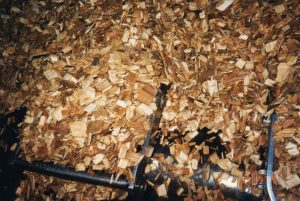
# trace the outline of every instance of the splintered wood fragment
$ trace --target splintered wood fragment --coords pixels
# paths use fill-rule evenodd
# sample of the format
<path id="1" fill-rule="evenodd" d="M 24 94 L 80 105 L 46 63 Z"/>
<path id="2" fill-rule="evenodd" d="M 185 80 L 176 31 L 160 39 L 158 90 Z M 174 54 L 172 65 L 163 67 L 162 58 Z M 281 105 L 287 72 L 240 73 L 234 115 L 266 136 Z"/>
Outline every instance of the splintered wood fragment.
<path id="1" fill-rule="evenodd" d="M 166 164 L 169 164 L 170 165 L 174 163 L 174 158 L 169 156 L 165 159 Z"/>
<path id="2" fill-rule="evenodd" d="M 127 29 L 125 29 L 122 39 L 122 41 L 126 43 L 126 41 L 127 43 L 130 35 L 130 31 Z"/>
<path id="3" fill-rule="evenodd" d="M 291 67 L 286 63 L 280 63 L 277 67 L 277 75 L 275 81 L 276 82 L 280 83 L 281 84 L 283 83 L 289 74 L 290 72 Z"/>
<path id="4" fill-rule="evenodd" d="M 258 165 L 261 165 L 262 163 L 261 159 L 260 161 L 260 156 L 257 154 L 252 154 L 250 157 L 251 160 Z"/>
<path id="5" fill-rule="evenodd" d="M 85 157 L 83 161 L 85 166 L 86 167 L 90 165 L 92 160 L 92 158 L 90 157 Z"/>
<path id="6" fill-rule="evenodd" d="M 152 187 L 155 187 L 155 184 L 148 180 L 147 179 L 147 183 Z"/>
<path id="7" fill-rule="evenodd" d="M 209 157 L 212 162 L 212 163 L 217 164 L 217 163 L 219 159 L 219 158 L 216 152 L 213 153 L 213 154 L 209 156 Z"/>
<path id="8" fill-rule="evenodd" d="M 100 49 L 99 53 L 100 55 L 104 55 L 110 52 L 113 46 L 111 45 L 109 45 L 105 47 L 101 49 Z"/>
<path id="9" fill-rule="evenodd" d="M 68 73 L 67 72 L 63 78 L 64 80 L 69 81 L 76 83 L 78 82 L 78 80 L 70 74 Z"/>
<path id="10" fill-rule="evenodd" d="M 165 185 L 166 184 L 160 184 L 162 185 L 158 186 L 156 190 L 159 197 L 163 197 L 167 196 L 167 191 Z"/>
<path id="11" fill-rule="evenodd" d="M 130 147 L 130 143 L 128 142 L 129 143 L 122 144 L 119 149 L 118 158 L 123 159 L 126 157 L 127 152 Z"/>
<path id="12" fill-rule="evenodd" d="M 224 134 L 228 135 L 226 136 L 227 137 L 222 140 L 227 141 L 232 138 L 233 135 L 236 131 L 236 125 L 235 123 L 231 121 L 229 125 L 226 129 Z"/>
<path id="13" fill-rule="evenodd" d="M 218 85 L 217 80 L 209 80 L 207 81 L 208 85 L 208 89 L 210 96 L 212 96 L 217 93 L 218 93 Z"/>
<path id="14" fill-rule="evenodd" d="M 82 121 L 73 121 L 75 122 L 70 122 L 69 125 L 71 133 L 73 137 L 87 137 L 87 126 L 86 122 Z"/>
<path id="15" fill-rule="evenodd" d="M 102 79 L 100 78 L 96 80 L 95 86 L 96 90 L 98 90 L 100 92 L 104 93 L 111 89 L 112 88 L 112 84 L 110 84 L 110 82 L 106 79 Z"/>
<path id="16" fill-rule="evenodd" d="M 108 63 L 111 68 L 113 69 L 117 69 L 117 68 L 121 67 L 122 63 L 121 59 L 122 61 L 122 59 L 120 54 L 116 53 L 111 53 L 109 59 Z"/>
<path id="17" fill-rule="evenodd" d="M 249 61 L 247 62 L 246 63 L 245 68 L 248 69 L 252 70 L 253 68 L 254 70 L 254 63 L 250 61 Z"/>
<path id="18" fill-rule="evenodd" d="M 45 75 L 46 79 L 50 80 L 58 77 L 58 73 L 54 70 L 49 70 L 44 72 L 44 77 Z"/>
<path id="19" fill-rule="evenodd" d="M 298 175 L 296 174 L 290 174 L 283 176 L 282 169 L 280 169 L 276 171 L 275 170 L 274 175 L 277 181 L 281 187 L 288 190 L 299 185 L 300 185 L 300 179 Z"/>
<path id="20" fill-rule="evenodd" d="M 194 11 L 198 10 L 198 6 L 196 2 L 189 2 L 189 9 L 193 11 Z"/>
<path id="21" fill-rule="evenodd" d="M 118 100 L 117 103 L 117 105 L 123 108 L 126 108 L 127 107 L 127 103 L 126 102 L 122 100 Z"/>
<path id="22" fill-rule="evenodd" d="M 176 193 L 179 197 L 184 191 L 184 190 L 181 186 L 177 191 Z"/>
<path id="23" fill-rule="evenodd" d="M 126 169 L 128 167 L 129 163 L 130 162 L 126 159 L 120 159 L 118 163 L 118 167 L 122 169 Z"/>
<path id="24" fill-rule="evenodd" d="M 103 160 L 105 156 L 103 153 L 100 153 L 96 155 L 93 157 L 93 163 L 96 165 L 103 161 Z"/>
<path id="25" fill-rule="evenodd" d="M 188 160 L 188 158 L 187 154 L 186 154 L 182 151 L 180 151 L 178 156 L 179 162 L 183 163 Z"/>
<path id="26" fill-rule="evenodd" d="M 268 111 L 267 110 L 266 106 L 260 105 L 256 105 L 256 108 L 259 113 L 264 114 Z"/>
<path id="27" fill-rule="evenodd" d="M 152 114 L 153 112 L 152 108 L 142 103 L 142 104 L 139 105 L 138 108 L 141 113 L 148 116 Z"/>
<path id="28" fill-rule="evenodd" d="M 298 175 L 296 173 L 295 175 L 291 175 L 287 181 L 286 180 L 287 189 L 290 189 L 299 185 L 300 185 L 300 179 Z"/>
<path id="29" fill-rule="evenodd" d="M 143 156 L 142 154 L 133 152 L 129 152 L 128 154 L 127 152 L 126 159 L 127 159 L 132 162 L 136 164 L 142 160 Z"/>
<path id="30" fill-rule="evenodd" d="M 232 163 L 227 159 L 219 159 L 217 163 L 219 167 L 225 170 L 231 170 L 232 168 Z"/>
<path id="31" fill-rule="evenodd" d="M 274 80 L 268 79 L 264 81 L 266 82 L 264 84 L 268 86 L 273 87 L 276 82 Z"/>
<path id="32" fill-rule="evenodd" d="M 200 55 L 199 58 L 201 62 L 206 63 L 208 62 L 208 58 L 206 56 L 202 55 Z"/>
<path id="33" fill-rule="evenodd" d="M 15 143 L 10 147 L 10 151 L 14 152 L 18 146 L 18 145 L 19 144 Z"/>
<path id="34" fill-rule="evenodd" d="M 50 59 L 52 63 L 56 63 L 59 59 L 56 55 L 50 55 Z"/>
<path id="35" fill-rule="evenodd" d="M 244 34 L 243 34 L 239 36 L 239 39 L 243 40 L 247 40 L 248 39 L 248 35 Z"/>
<path id="36" fill-rule="evenodd" d="M 274 6 L 274 9 L 277 14 L 282 14 L 285 10 L 285 6 L 282 4 Z"/>
<path id="37" fill-rule="evenodd" d="M 149 85 L 145 85 L 143 88 L 138 91 L 138 98 L 137 96 L 138 101 L 139 101 L 147 105 L 148 105 L 153 102 L 153 100 L 155 96 L 155 91 L 153 87 Z"/>
<path id="38" fill-rule="evenodd" d="M 287 142 L 289 143 L 284 147 L 287 149 L 297 148 L 297 145 L 291 142 Z"/>
<path id="39" fill-rule="evenodd" d="M 15 6 L 11 7 L 11 9 L 9 9 L 13 12 L 18 13 L 22 12 L 20 11 L 22 10 L 17 7 L 13 7 Z"/>
<path id="40" fill-rule="evenodd" d="M 133 118 L 134 116 L 135 106 L 130 106 L 126 108 L 126 119 L 129 120 Z"/>
<path id="41" fill-rule="evenodd" d="M 45 116 L 41 116 L 38 124 L 38 127 L 43 128 L 45 124 L 46 118 Z"/>
<path id="42" fill-rule="evenodd" d="M 188 128 L 192 131 L 196 131 L 198 129 L 196 128 L 200 128 L 199 127 L 198 121 L 194 120 L 191 120 L 187 122 L 187 124 Z"/>
<path id="43" fill-rule="evenodd" d="M 277 132 L 275 138 L 277 137 L 286 138 L 294 136 L 297 131 L 297 129 L 295 128 L 287 128 L 283 129 Z"/>
<path id="44" fill-rule="evenodd" d="M 300 155 L 299 154 L 299 148 L 298 150 L 297 145 L 291 142 L 289 142 L 286 146 L 285 148 L 289 154 L 289 155 L 294 156 Z"/>
<path id="45" fill-rule="evenodd" d="M 275 47 L 277 44 L 277 40 L 270 42 L 265 45 L 265 50 L 267 53 L 272 52 L 275 48 Z"/>
<path id="46" fill-rule="evenodd" d="M 295 147 L 296 148 L 287 149 L 287 152 L 290 154 L 288 155 L 294 156 L 298 156 L 300 152 L 299 153 L 299 149 Z"/>
<path id="47" fill-rule="evenodd" d="M 79 189 L 76 188 L 76 184 L 72 183 L 71 184 L 67 184 L 64 186 L 65 190 L 65 192 L 70 193 L 75 192 Z"/>
<path id="48" fill-rule="evenodd" d="M 52 117 L 58 121 L 61 121 L 63 118 L 62 111 L 62 107 L 60 106 L 58 107 L 54 110 L 52 115 L 54 116 Z"/>
<path id="49" fill-rule="evenodd" d="M 198 163 L 199 163 L 196 159 L 192 159 L 191 164 L 192 169 L 194 170 L 198 170 Z"/>
<path id="50" fill-rule="evenodd" d="M 299 144 L 297 145 L 300 145 L 300 138 L 293 136 L 292 139 Z"/>
<path id="51" fill-rule="evenodd" d="M 93 111 L 95 108 L 96 110 L 97 105 L 94 103 L 92 103 L 88 105 L 84 108 L 84 112 L 85 111 L 89 113 Z"/>
<path id="52" fill-rule="evenodd" d="M 85 164 L 83 163 L 77 163 L 75 166 L 75 170 L 78 171 L 85 171 Z"/>
<path id="53" fill-rule="evenodd" d="M 245 66 L 246 63 L 247 62 L 242 59 L 240 59 L 236 62 L 236 66 L 241 69 L 243 69 L 244 65 Z"/>
<path id="54" fill-rule="evenodd" d="M 237 178 L 242 178 L 243 176 L 243 172 L 237 168 L 235 167 L 234 166 L 231 170 L 231 174 L 234 176 L 239 177 Z"/>
<path id="55" fill-rule="evenodd" d="M 234 0 L 222 0 L 218 2 L 216 6 L 217 10 L 221 11 L 225 11 L 229 6 L 233 4 Z"/>
<path id="56" fill-rule="evenodd" d="M 34 119 L 34 117 L 30 116 L 26 116 L 25 120 L 23 121 L 28 124 L 29 124 L 33 123 Z"/>
<path id="57" fill-rule="evenodd" d="M 73 49 L 71 48 L 73 47 L 67 46 L 63 48 L 62 51 L 63 53 L 67 53 L 71 51 Z"/>
<path id="58" fill-rule="evenodd" d="M 197 130 L 192 132 L 191 132 L 187 134 L 184 138 L 184 139 L 186 142 L 190 142 L 192 139 L 198 135 L 198 131 Z"/>
<path id="59" fill-rule="evenodd" d="M 101 171 L 105 168 L 104 167 L 103 165 L 94 165 L 93 164 L 92 169 L 97 171 Z"/>

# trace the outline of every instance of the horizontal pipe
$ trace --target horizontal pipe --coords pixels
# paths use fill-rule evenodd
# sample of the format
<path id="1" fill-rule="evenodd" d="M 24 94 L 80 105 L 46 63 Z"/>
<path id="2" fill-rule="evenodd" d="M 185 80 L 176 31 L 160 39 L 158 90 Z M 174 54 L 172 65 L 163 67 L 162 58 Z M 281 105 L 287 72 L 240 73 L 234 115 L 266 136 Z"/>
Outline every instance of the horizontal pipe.
<path id="1" fill-rule="evenodd" d="M 71 168 L 58 166 L 53 164 L 37 162 L 29 163 L 23 160 L 15 159 L 10 162 L 11 167 L 38 173 L 63 179 L 75 181 L 108 187 L 121 189 L 129 191 L 129 183 L 122 174 L 116 182 L 114 179 L 111 181 L 112 174 L 105 173 L 101 172 L 96 172 L 95 174 L 91 175 L 85 172 L 78 172 Z M 245 192 L 241 192 L 234 186 L 226 186 L 225 184 L 225 188 L 221 190 L 230 197 L 234 198 L 238 200 L 253 200 L 251 201 L 261 200 L 261 197 L 257 197 L 249 193 Z M 222 171 L 217 167 L 212 166 L 210 173 L 210 177 L 208 181 L 203 179 L 200 175 L 195 175 L 191 177 L 197 185 L 206 186 L 211 189 L 216 189 L 218 185 L 214 183 L 212 174 Z M 153 177 L 149 175 L 145 175 L 149 179 Z M 172 190 L 177 189 L 176 187 Z"/>
<path id="2" fill-rule="evenodd" d="M 96 172 L 96 173 L 92 175 L 87 173 L 88 172 L 79 172 L 74 170 L 74 169 L 66 167 L 60 167 L 60 166 L 48 163 L 43 163 L 37 162 L 29 163 L 23 160 L 17 159 L 10 161 L 10 165 L 14 168 L 17 168 L 46 175 L 51 176 L 57 177 L 63 179 L 81 182 L 86 183 L 108 187 L 121 189 L 128 190 L 129 183 L 123 175 L 120 176 L 117 181 L 115 180 L 116 176 L 116 175 L 100 172 Z M 112 177 L 113 175 L 113 179 L 111 179 Z"/>

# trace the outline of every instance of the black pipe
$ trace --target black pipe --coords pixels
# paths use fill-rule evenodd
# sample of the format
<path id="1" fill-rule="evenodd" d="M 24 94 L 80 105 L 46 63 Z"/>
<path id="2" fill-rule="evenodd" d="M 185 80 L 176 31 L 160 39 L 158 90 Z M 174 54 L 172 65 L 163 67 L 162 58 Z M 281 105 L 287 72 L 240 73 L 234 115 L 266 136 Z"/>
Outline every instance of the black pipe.
<path id="1" fill-rule="evenodd" d="M 42 174 L 57 177 L 63 179 L 81 182 L 108 187 L 121 189 L 128 190 L 129 183 L 124 175 L 122 175 L 117 179 L 119 180 L 115 180 L 116 176 L 116 175 L 106 173 L 102 172 L 95 172 L 95 174 L 91 175 L 86 172 L 79 172 L 74 170 L 74 169 L 66 167 L 60 167 L 60 166 L 48 163 L 43 163 L 37 162 L 29 163 L 25 161 L 18 159 L 10 161 L 10 164 L 12 168 L 18 168 L 22 170 L 25 170 Z M 112 178 L 113 175 L 113 180 Z"/>

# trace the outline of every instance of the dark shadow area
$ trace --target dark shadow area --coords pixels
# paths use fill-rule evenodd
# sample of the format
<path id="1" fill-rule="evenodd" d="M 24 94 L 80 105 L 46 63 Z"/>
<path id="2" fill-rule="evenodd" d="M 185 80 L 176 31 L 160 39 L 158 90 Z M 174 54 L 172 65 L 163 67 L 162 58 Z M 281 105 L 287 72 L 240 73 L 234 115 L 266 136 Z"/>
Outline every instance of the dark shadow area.
<path id="1" fill-rule="evenodd" d="M 14 145 L 14 144 L 18 142 L 18 137 L 17 124 L 21 123 L 26 113 L 26 108 L 22 108 L 18 110 L 5 116 L 0 116 L 0 133 L 1 131 L 0 140 L 0 200 L 6 201 L 10 201 L 15 200 L 15 194 L 16 190 L 20 183 L 21 179 L 25 179 L 25 178 L 21 171 L 18 171 L 10 166 L 8 164 L 12 156 L 12 152 L 10 151 L 10 147 Z"/>

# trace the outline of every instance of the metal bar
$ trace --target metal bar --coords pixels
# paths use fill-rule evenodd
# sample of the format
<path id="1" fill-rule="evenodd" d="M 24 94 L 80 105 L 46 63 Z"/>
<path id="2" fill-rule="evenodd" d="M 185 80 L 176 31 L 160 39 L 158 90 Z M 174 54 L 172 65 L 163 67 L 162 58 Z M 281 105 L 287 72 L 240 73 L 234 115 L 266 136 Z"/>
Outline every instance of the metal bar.
<path id="1" fill-rule="evenodd" d="M 71 168 L 65 167 L 61 167 L 57 165 L 52 164 L 35 162 L 31 163 L 18 159 L 10 161 L 10 164 L 12 168 L 17 168 L 46 175 L 51 176 L 57 177 L 63 179 L 70 180 L 87 183 L 97 185 L 101 185 L 107 187 L 116 188 L 121 189 L 128 190 L 129 182 L 127 181 L 125 176 L 120 176 L 117 181 L 115 180 L 116 176 L 112 174 L 97 172 L 95 174 L 91 175 L 86 172 L 78 172 Z"/>
<path id="2" fill-rule="evenodd" d="M 270 116 L 270 124 L 268 133 L 269 137 L 268 151 L 267 166 L 267 171 L 266 182 L 267 190 L 269 197 L 271 201 L 277 201 L 277 199 L 273 190 L 272 185 L 273 166 L 274 162 L 274 147 L 275 143 L 273 139 L 273 135 L 274 135 L 272 128 L 273 124 L 276 120 L 276 115 L 274 111 Z"/>
<path id="3" fill-rule="evenodd" d="M 116 182 L 116 175 L 106 173 L 102 172 L 97 172 L 92 175 L 85 172 L 78 172 L 71 168 L 58 166 L 51 163 L 35 162 L 30 163 L 26 161 L 17 158 L 20 152 L 20 147 L 18 146 L 9 162 L 9 164 L 12 169 L 16 169 L 25 170 L 38 173 L 63 179 L 75 181 L 82 182 L 90 184 L 99 185 L 114 188 L 123 189 L 134 193 L 136 196 L 142 192 L 146 181 L 143 176 L 145 167 L 148 161 L 145 157 L 138 165 L 132 168 L 132 173 L 134 177 L 134 180 L 130 182 L 127 181 L 125 176 L 123 175 L 120 176 Z M 155 129 L 159 125 L 161 114 L 159 115 L 153 115 L 150 119 L 150 123 L 154 128 L 152 128 L 147 132 L 146 137 L 144 144 L 146 147 L 149 144 L 151 135 Z M 158 109 L 157 111 L 161 113 L 161 111 L 164 107 L 164 103 L 163 99 L 167 91 L 168 87 L 162 84 L 159 91 L 156 96 L 156 104 Z"/>
<path id="4" fill-rule="evenodd" d="M 143 147 L 141 152 L 144 156 L 147 147 L 153 143 L 151 139 L 151 135 L 159 128 L 159 125 L 162 114 L 162 112 L 165 106 L 166 100 L 166 96 L 167 92 L 170 87 L 170 85 L 161 84 L 159 89 L 155 97 L 157 109 L 155 113 L 150 116 L 149 122 L 151 126 L 151 128 L 146 134 L 144 141 Z M 146 184 L 145 171 L 144 173 L 145 168 L 149 161 L 149 158 L 145 157 L 144 157 L 136 167 L 135 165 L 132 169 L 132 174 L 134 178 L 134 181 L 130 183 L 128 188 L 129 188 L 128 196 L 129 200 L 145 200 L 145 190 Z"/>
<path id="5" fill-rule="evenodd" d="M 261 201 L 262 199 L 262 195 L 257 196 L 251 193 L 250 189 L 243 191 L 241 191 L 238 187 L 237 177 L 223 171 L 219 166 L 215 165 L 210 165 L 209 176 L 207 180 L 203 178 L 201 173 L 202 169 L 203 168 L 199 168 L 196 174 L 190 176 L 190 180 L 191 178 L 197 186 L 204 186 L 208 188 L 209 189 L 218 189 L 229 197 L 239 201 L 249 200 L 254 201 Z M 216 183 L 216 182 L 213 175 L 218 174 L 224 174 L 224 173 L 228 175 L 228 177 L 225 182 L 220 183 Z M 170 178 L 172 177 L 172 173 L 161 173 L 162 176 L 166 176 Z M 178 186 L 174 189 L 178 190 L 177 189 L 182 186 Z M 171 192 L 171 193 L 176 194 L 176 190 L 175 192 Z"/>

